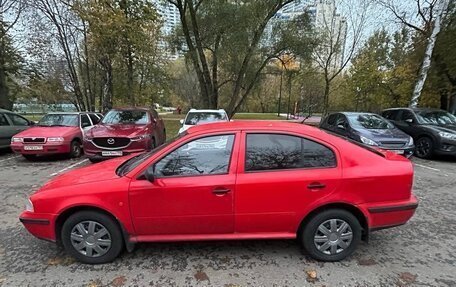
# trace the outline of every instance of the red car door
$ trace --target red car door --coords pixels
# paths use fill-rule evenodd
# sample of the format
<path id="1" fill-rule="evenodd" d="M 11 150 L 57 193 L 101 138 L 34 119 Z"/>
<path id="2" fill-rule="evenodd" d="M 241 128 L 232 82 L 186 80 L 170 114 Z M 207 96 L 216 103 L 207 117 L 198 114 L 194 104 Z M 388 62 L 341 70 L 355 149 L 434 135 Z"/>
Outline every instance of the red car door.
<path id="1" fill-rule="evenodd" d="M 159 235 L 210 234 L 225 234 L 234 232 L 233 198 L 234 198 L 239 139 L 239 134 L 231 133 L 219 135 L 198 137 L 184 143 L 172 151 L 162 156 L 151 165 L 154 169 L 154 182 L 141 179 L 133 179 L 130 185 L 130 204 L 132 217 L 136 232 L 138 236 Z"/>
<path id="2" fill-rule="evenodd" d="M 303 213 L 309 204 L 329 194 L 337 188 L 341 174 L 341 169 L 337 166 L 336 155 L 334 151 L 322 144 L 304 137 L 288 134 L 268 132 L 243 134 L 241 145 L 244 148 L 240 152 L 235 202 L 235 232 L 242 233 L 277 233 L 294 235 L 303 217 Z"/>

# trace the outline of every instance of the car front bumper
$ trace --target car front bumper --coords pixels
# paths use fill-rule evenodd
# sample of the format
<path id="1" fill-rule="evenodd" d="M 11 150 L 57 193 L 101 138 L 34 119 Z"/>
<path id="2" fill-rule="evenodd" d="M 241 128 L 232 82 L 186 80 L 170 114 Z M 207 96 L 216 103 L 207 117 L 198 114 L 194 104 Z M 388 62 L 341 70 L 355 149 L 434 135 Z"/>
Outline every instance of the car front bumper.
<path id="1" fill-rule="evenodd" d="M 40 239 L 46 240 L 54 242 L 56 241 L 55 226 L 55 220 L 58 215 L 52 214 L 36 213 L 28 211 L 23 211 L 20 216 L 19 219 L 27 230 L 34 236 Z"/>
<path id="2" fill-rule="evenodd" d="M 415 211 L 418 206 L 418 200 L 413 194 L 410 198 L 406 200 L 390 202 L 372 203 L 362 204 L 358 206 L 367 216 L 369 231 L 373 231 L 397 226 L 405 224 L 414 215 Z"/>
<path id="3" fill-rule="evenodd" d="M 63 154 L 70 153 L 71 149 L 70 147 L 70 143 L 64 142 L 57 144 L 35 144 L 25 145 L 21 143 L 12 143 L 10 147 L 13 151 L 14 152 L 19 154 L 34 155 L 40 155 L 59 154 Z M 27 150 L 26 150 L 25 146 L 41 146 L 42 148 L 43 149 Z"/>
<path id="4" fill-rule="evenodd" d="M 84 141 L 83 148 L 84 146 L 84 152 L 87 157 L 92 160 L 96 161 L 100 161 L 115 158 L 120 156 L 124 156 L 132 154 L 137 153 L 148 151 L 151 144 L 150 140 L 143 140 L 141 141 L 135 141 L 130 143 L 127 147 L 121 148 L 105 149 L 101 147 L 96 146 L 90 141 Z M 103 155 L 103 152 L 121 152 L 121 155 Z"/>
<path id="5" fill-rule="evenodd" d="M 441 139 L 439 143 L 436 147 L 435 149 L 435 153 L 441 155 L 449 155 L 456 156 L 456 140 L 446 139 Z"/>
<path id="6" fill-rule="evenodd" d="M 402 148 L 396 149 L 385 147 L 380 146 L 381 149 L 387 150 L 404 156 L 408 158 L 412 156 L 413 155 L 415 150 L 415 146 L 409 146 Z"/>

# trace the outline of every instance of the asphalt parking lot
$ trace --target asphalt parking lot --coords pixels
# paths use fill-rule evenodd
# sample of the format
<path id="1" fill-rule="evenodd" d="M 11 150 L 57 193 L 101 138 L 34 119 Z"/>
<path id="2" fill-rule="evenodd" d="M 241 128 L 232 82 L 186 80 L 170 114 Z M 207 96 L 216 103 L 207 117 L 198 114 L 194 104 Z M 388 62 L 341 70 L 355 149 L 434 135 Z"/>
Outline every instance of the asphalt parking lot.
<path id="1" fill-rule="evenodd" d="M 319 263 L 307 257 L 295 241 L 256 241 L 140 244 L 133 253 L 125 253 L 112 264 L 93 266 L 77 263 L 54 244 L 36 239 L 25 230 L 18 220 L 26 196 L 52 177 L 71 169 L 90 164 L 86 159 L 54 158 L 31 162 L 10 153 L 0 153 L 0 286 L 232 286 L 452 286 L 456 286 L 456 159 L 442 159 L 435 161 L 413 159 L 415 166 L 415 194 L 420 198 L 420 205 L 414 217 L 407 225 L 392 229 L 372 233 L 369 244 L 362 243 L 359 249 L 347 260 L 336 263 Z"/>

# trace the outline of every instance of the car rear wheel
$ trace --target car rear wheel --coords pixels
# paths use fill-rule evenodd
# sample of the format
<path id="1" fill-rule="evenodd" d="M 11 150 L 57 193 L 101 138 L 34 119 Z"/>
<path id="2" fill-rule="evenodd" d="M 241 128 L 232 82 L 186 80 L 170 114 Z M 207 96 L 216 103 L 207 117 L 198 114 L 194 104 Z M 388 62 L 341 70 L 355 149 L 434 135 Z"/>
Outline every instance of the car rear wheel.
<path id="1" fill-rule="evenodd" d="M 417 140 L 416 145 L 415 155 L 418 157 L 428 159 L 426 158 L 431 158 L 433 154 L 433 144 L 434 146 L 432 139 L 428 137 L 422 137 Z"/>
<path id="2" fill-rule="evenodd" d="M 74 158 L 78 158 L 79 157 L 82 155 L 82 150 L 81 143 L 79 141 L 75 140 L 74 139 L 71 143 L 70 148 L 70 157 Z"/>
<path id="3" fill-rule="evenodd" d="M 361 240 L 362 229 L 360 223 L 354 215 L 347 211 L 339 209 L 330 209 L 322 212 L 312 217 L 303 228 L 301 236 L 302 242 L 304 248 L 312 258 L 322 261 L 340 261 L 353 253 Z"/>
<path id="4" fill-rule="evenodd" d="M 72 215 L 64 222 L 61 233 L 62 243 L 67 253 L 84 263 L 93 264 L 99 264 L 111 262 L 119 255 L 123 248 L 123 239 L 122 234 L 117 224 L 113 219 L 106 215 L 95 211 L 82 211 Z"/>

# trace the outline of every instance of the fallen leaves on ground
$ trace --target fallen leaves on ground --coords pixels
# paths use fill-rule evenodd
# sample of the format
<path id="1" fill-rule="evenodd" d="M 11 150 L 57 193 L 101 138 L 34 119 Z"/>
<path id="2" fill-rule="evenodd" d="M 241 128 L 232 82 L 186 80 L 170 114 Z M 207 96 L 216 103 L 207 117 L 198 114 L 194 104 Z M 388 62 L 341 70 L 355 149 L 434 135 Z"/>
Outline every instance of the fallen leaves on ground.
<path id="1" fill-rule="evenodd" d="M 317 281 L 317 272 L 314 270 L 306 270 L 307 278 L 305 279 L 309 282 L 313 282 L 312 283 Z"/>
<path id="2" fill-rule="evenodd" d="M 197 281 L 209 281 L 209 278 L 206 273 L 202 271 L 197 271 L 199 272 L 196 272 L 194 276 Z"/>

